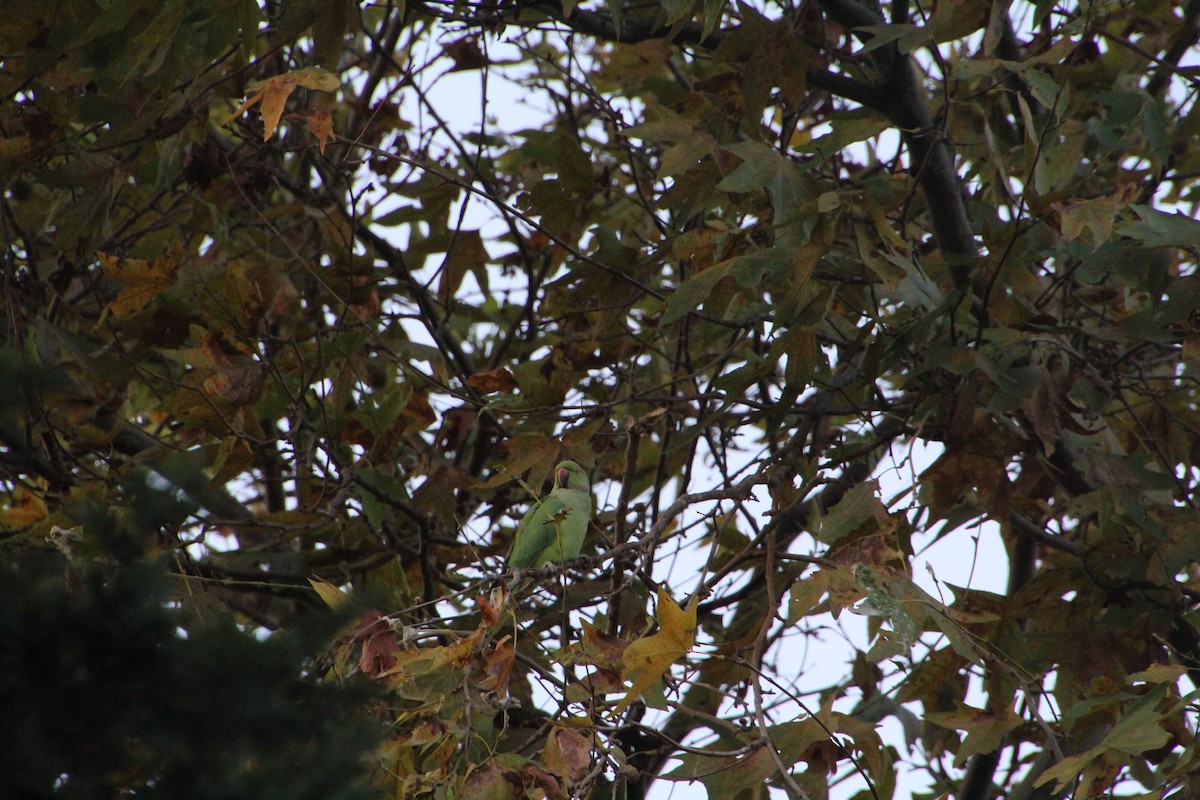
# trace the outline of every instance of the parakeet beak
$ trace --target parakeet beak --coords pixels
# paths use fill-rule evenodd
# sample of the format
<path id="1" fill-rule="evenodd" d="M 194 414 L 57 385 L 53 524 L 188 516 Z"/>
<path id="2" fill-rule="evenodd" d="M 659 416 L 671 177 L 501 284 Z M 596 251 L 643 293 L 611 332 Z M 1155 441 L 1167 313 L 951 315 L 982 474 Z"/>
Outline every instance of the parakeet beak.
<path id="1" fill-rule="evenodd" d="M 556 486 L 565 488 L 568 484 L 570 474 L 567 469 L 563 468 L 558 470 L 556 476 Z"/>

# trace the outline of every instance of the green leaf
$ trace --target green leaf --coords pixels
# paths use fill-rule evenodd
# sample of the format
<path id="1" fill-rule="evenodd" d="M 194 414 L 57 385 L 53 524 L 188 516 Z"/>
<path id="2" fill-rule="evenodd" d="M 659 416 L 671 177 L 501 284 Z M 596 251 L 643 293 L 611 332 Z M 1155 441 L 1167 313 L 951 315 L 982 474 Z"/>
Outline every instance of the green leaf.
<path id="1" fill-rule="evenodd" d="M 665 25 L 672 25 L 681 20 L 688 19 L 692 16 L 697 0 L 659 0 L 660 5 L 666 13 Z"/>
<path id="2" fill-rule="evenodd" d="M 877 496 L 878 486 L 875 481 L 867 481 L 853 487 L 839 503 L 828 510 L 817 520 L 816 537 L 825 544 L 834 544 L 846 536 L 856 531 L 866 522 L 873 519 L 882 508 L 886 512 Z"/>
<path id="3" fill-rule="evenodd" d="M 1135 204 L 1130 206 L 1140 220 L 1122 226 L 1117 229 L 1117 233 L 1141 242 L 1148 247 L 1200 247 L 1200 222 L 1178 211 L 1174 213 L 1167 213 L 1145 205 Z"/>
<path id="4" fill-rule="evenodd" d="M 967 735 L 957 753 L 954 764 L 960 766 L 971 756 L 993 752 L 1001 746 L 1006 735 L 1023 724 L 1024 720 L 1010 708 L 999 714 L 961 704 L 958 709 L 952 712 L 927 712 L 926 720 L 942 727 L 967 731 Z"/>
<path id="5" fill-rule="evenodd" d="M 1159 725 L 1165 714 L 1157 708 L 1166 695 L 1169 684 L 1164 683 L 1156 686 L 1124 713 L 1101 743 L 1101 747 L 1136 756 L 1149 750 L 1157 749 L 1171 739 L 1171 734 Z"/>
<path id="6" fill-rule="evenodd" d="M 704 20 L 702 34 L 702 38 L 707 38 L 716 28 L 719 23 L 727 2 L 727 0 L 704 0 Z"/>
<path id="7" fill-rule="evenodd" d="M 708 298 L 717 282 L 729 275 L 731 262 L 726 262 L 722 264 L 714 265 L 684 281 L 671 295 L 664 310 L 660 324 L 669 325 L 681 319 L 689 313 L 700 308 Z"/>

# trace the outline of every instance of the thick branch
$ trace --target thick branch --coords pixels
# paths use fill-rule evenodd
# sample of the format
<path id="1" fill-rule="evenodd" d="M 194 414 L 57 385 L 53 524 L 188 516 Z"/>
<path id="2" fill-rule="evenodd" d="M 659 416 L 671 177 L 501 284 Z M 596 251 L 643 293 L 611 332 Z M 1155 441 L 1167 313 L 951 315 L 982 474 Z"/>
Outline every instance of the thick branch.
<path id="1" fill-rule="evenodd" d="M 885 24 L 884 18 L 874 10 L 854 0 L 820 0 L 820 5 L 828 15 L 844 28 L 851 29 Z M 871 39 L 871 34 L 863 32 L 855 32 L 861 41 L 865 41 Z"/>
<path id="2" fill-rule="evenodd" d="M 957 287 L 964 288 L 970 277 L 970 263 L 979 253 L 970 224 L 952 154 L 936 126 L 911 58 L 899 53 L 894 44 L 872 51 L 872 59 L 883 80 L 866 93 L 852 86 L 831 84 L 824 88 L 880 112 L 899 129 L 910 152 L 911 170 L 926 200 L 937 244 L 947 259 L 949 269 Z M 874 10 L 853 0 L 821 0 L 820 5 L 833 20 L 850 29 L 883 24 L 885 19 Z M 861 41 L 870 41 L 872 35 L 858 30 L 856 34 Z"/>
<path id="3" fill-rule="evenodd" d="M 806 71 L 806 79 L 810 85 L 846 99 L 854 101 L 867 108 L 876 109 L 881 107 L 883 103 L 879 90 L 874 86 L 842 74 L 815 69 Z"/>
<path id="4" fill-rule="evenodd" d="M 655 17 L 635 17 L 628 14 L 623 16 L 619 26 L 608 12 L 594 12 L 576 7 L 569 16 L 563 16 L 561 3 L 551 0 L 551 2 L 532 2 L 529 6 L 567 25 L 578 32 L 606 40 L 624 43 L 635 43 L 657 38 L 668 38 L 675 42 L 714 50 L 725 37 L 728 31 L 714 31 L 705 36 L 703 24 L 689 22 L 672 26 L 655 24 Z"/>
<path id="5" fill-rule="evenodd" d="M 1166 86 L 1172 74 L 1176 73 L 1179 62 L 1182 58 L 1200 38 L 1200 0 L 1190 0 L 1185 10 L 1183 22 L 1178 31 L 1175 40 L 1168 49 L 1159 63 L 1152 78 L 1147 82 L 1146 92 L 1153 97 L 1157 96 Z"/>

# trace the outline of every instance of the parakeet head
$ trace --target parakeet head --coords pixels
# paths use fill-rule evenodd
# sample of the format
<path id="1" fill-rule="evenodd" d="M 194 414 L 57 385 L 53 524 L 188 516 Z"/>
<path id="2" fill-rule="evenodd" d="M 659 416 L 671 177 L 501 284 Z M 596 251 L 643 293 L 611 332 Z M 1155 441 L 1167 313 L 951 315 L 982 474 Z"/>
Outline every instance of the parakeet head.
<path id="1" fill-rule="evenodd" d="M 581 466 L 575 462 L 567 460 L 559 463 L 555 469 L 555 487 L 575 490 L 590 491 L 590 482 L 588 477 Z"/>

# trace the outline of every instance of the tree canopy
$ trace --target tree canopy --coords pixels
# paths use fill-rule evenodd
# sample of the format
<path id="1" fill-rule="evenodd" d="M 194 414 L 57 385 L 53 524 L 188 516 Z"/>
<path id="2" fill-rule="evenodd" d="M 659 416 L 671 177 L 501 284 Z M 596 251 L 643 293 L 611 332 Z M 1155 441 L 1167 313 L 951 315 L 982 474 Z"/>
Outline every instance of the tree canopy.
<path id="1" fill-rule="evenodd" d="M 558 1 L 8 0 L 0 27 L 0 233 L 4 300 L 0 369 L 0 645 L 0 786 L 17 796 L 643 798 L 682 782 L 712 797 L 1191 797 L 1196 793 L 1200 623 L 1200 290 L 1198 2 L 763 0 Z M 505 571 L 515 526 L 567 458 L 590 474 L 595 511 L 581 556 L 564 564 Z M 1008 557 L 976 564 L 1002 591 L 913 574 L 924 548 L 952 546 L 966 558 L 990 543 Z"/>

